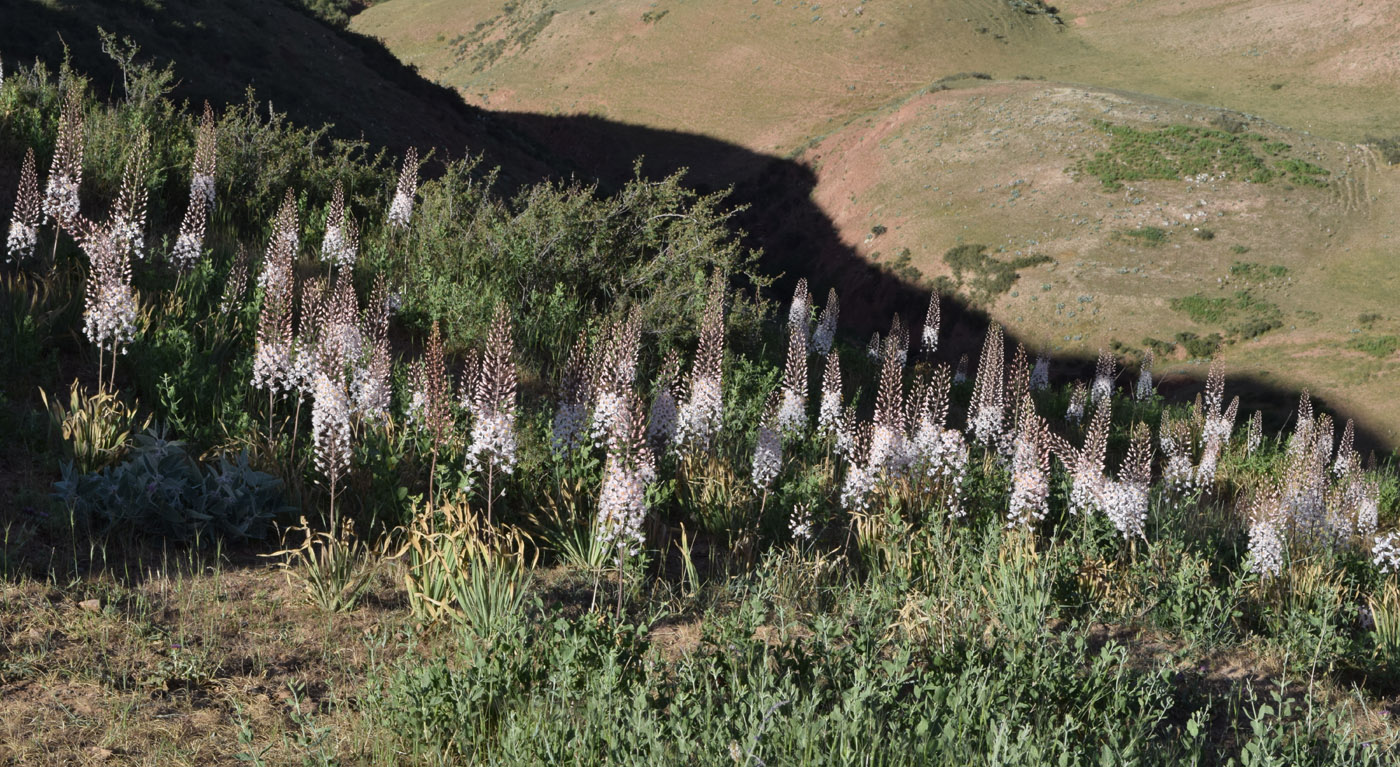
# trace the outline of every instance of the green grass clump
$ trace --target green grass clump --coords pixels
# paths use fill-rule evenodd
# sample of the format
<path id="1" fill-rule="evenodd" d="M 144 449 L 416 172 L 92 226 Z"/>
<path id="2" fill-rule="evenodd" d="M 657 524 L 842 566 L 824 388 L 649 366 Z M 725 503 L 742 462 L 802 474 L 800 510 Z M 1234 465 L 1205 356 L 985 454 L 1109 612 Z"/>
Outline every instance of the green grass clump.
<path id="1" fill-rule="evenodd" d="M 957 285 L 969 287 L 975 300 L 986 303 L 1009 291 L 1019 276 L 1019 270 L 1054 261 L 1044 254 L 1029 255 L 1003 261 L 988 254 L 986 245 L 965 244 L 954 247 L 944 254 L 944 261 L 952 268 Z"/>
<path id="2" fill-rule="evenodd" d="M 1189 356 L 1196 359 L 1208 359 L 1214 357 L 1222 345 L 1224 338 L 1217 332 L 1204 337 L 1189 331 L 1181 331 L 1175 337 L 1176 342 L 1186 349 Z"/>
<path id="3" fill-rule="evenodd" d="M 1282 265 L 1267 265 L 1254 262 L 1236 261 L 1230 266 L 1230 275 L 1254 282 L 1262 282 L 1273 279 L 1281 279 L 1287 276 L 1289 272 L 1288 268 Z"/>
<path id="4" fill-rule="evenodd" d="M 1330 175 L 1330 171 L 1310 162 L 1295 158 L 1288 158 L 1280 161 L 1277 165 L 1278 170 L 1285 174 L 1290 182 L 1301 185 L 1323 188 L 1327 186 L 1326 176 Z"/>
<path id="5" fill-rule="evenodd" d="M 1228 297 L 1208 297 L 1200 293 L 1172 299 L 1170 305 L 1173 310 L 1184 314 L 1194 322 L 1205 325 L 1222 325 L 1227 335 L 1233 340 L 1247 340 L 1282 326 L 1282 312 L 1276 304 L 1255 297 L 1248 291 L 1241 290 Z"/>
<path id="6" fill-rule="evenodd" d="M 1171 299 L 1171 309 L 1185 314 L 1193 321 L 1203 324 L 1212 324 L 1220 322 L 1229 310 L 1231 301 L 1226 298 L 1209 298 L 1199 294 Z"/>
<path id="7" fill-rule="evenodd" d="M 1268 140 L 1260 134 L 1237 131 L 1179 125 L 1150 130 L 1096 121 L 1095 126 L 1110 136 L 1110 147 L 1077 164 L 1078 171 L 1098 177 L 1106 191 L 1120 189 L 1123 182 L 1154 179 L 1176 180 L 1201 174 L 1220 175 L 1230 179 L 1263 184 L 1284 176 L 1294 183 L 1325 187 L 1327 170 L 1302 160 L 1283 156 L 1291 147 L 1286 143 Z M 1269 158 L 1281 158 L 1271 166 Z"/>
<path id="8" fill-rule="evenodd" d="M 1348 342 L 1347 347 L 1354 350 L 1360 351 L 1375 357 L 1382 358 L 1393 356 L 1400 347 L 1400 337 L 1393 335 L 1356 337 Z"/>
<path id="9" fill-rule="evenodd" d="M 1167 231 L 1157 227 L 1149 226 L 1143 226 L 1136 229 L 1126 230 L 1121 233 L 1125 236 L 1141 241 L 1145 246 L 1154 247 L 1166 242 L 1168 235 Z"/>

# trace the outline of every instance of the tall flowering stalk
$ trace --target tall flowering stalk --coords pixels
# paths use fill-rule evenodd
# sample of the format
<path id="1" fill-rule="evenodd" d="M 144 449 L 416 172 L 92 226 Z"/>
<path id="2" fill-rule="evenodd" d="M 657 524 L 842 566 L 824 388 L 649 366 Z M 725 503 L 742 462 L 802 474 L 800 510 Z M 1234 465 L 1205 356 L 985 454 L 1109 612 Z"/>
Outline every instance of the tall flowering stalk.
<path id="1" fill-rule="evenodd" d="M 938 337 L 941 321 L 940 294 L 936 291 L 931 294 L 921 334 L 921 346 L 923 354 L 929 357 L 936 353 L 939 343 Z"/>
<path id="2" fill-rule="evenodd" d="M 170 255 L 170 259 L 180 272 L 187 272 L 195 266 L 202 257 L 209 209 L 206 200 L 200 192 L 195 191 L 191 194 L 176 242 Z"/>
<path id="3" fill-rule="evenodd" d="M 777 422 L 779 411 L 776 401 L 770 401 L 757 431 L 756 443 L 752 463 L 751 477 L 755 487 L 762 492 L 763 501 L 760 506 L 759 519 L 761 519 L 768 492 L 771 488 L 773 481 L 780 472 L 782 463 L 782 449 L 781 430 Z"/>
<path id="4" fill-rule="evenodd" d="M 46 219 L 54 222 L 56 226 L 53 258 L 56 258 L 57 243 L 62 231 L 76 232 L 80 227 L 79 192 L 82 178 L 85 143 L 85 130 L 80 94 L 77 87 L 70 84 L 59 119 L 57 144 L 51 164 L 42 206 Z"/>
<path id="5" fill-rule="evenodd" d="M 669 446 L 674 439 L 678 422 L 678 406 L 677 385 L 680 375 L 680 356 L 674 351 L 670 351 L 666 356 L 661 365 L 650 411 L 648 416 L 646 437 L 649 444 L 658 454 Z"/>
<path id="6" fill-rule="evenodd" d="M 793 324 L 790 328 L 786 363 L 779 404 L 774 423 L 780 434 L 790 438 L 799 437 L 807 431 L 807 392 L 808 388 L 807 347 L 807 336 L 802 325 Z"/>
<path id="7" fill-rule="evenodd" d="M 278 393 L 291 393 L 297 385 L 293 369 L 293 341 L 292 328 L 294 300 L 294 280 L 293 263 L 298 243 L 298 227 L 295 203 L 289 188 L 274 223 L 258 284 L 262 291 L 262 302 L 256 338 L 251 382 L 254 388 L 267 390 L 268 396 L 268 433 L 271 440 L 274 402 Z"/>
<path id="8" fill-rule="evenodd" d="M 892 337 L 887 340 L 877 395 L 869 449 L 868 470 L 879 476 L 897 477 L 901 475 L 908 464 L 908 456 L 905 426 L 902 368 L 896 339 Z"/>
<path id="9" fill-rule="evenodd" d="M 300 243 L 300 231 L 296 201 L 292 188 L 285 190 L 283 202 L 274 218 L 263 266 L 258 278 L 258 286 L 269 293 L 284 294 L 289 301 L 294 287 L 292 266 L 298 254 Z"/>
<path id="10" fill-rule="evenodd" d="M 604 336 L 600 351 L 593 359 L 592 379 L 593 411 L 591 429 L 595 444 L 601 446 L 612 438 L 621 421 L 623 407 L 634 392 L 638 359 L 640 351 L 641 325 L 640 305 L 634 305 L 625 317 L 613 322 Z"/>
<path id="11" fill-rule="evenodd" d="M 816 328 L 812 337 L 812 351 L 821 356 L 826 356 L 831 352 L 839 319 L 839 300 L 836 292 L 834 288 L 829 289 L 827 301 L 819 316 Z"/>
<path id="12" fill-rule="evenodd" d="M 595 528 L 596 539 L 600 544 L 612 547 L 616 553 L 618 585 L 617 608 L 620 617 L 622 609 L 622 581 L 625 558 L 640 553 L 644 538 L 643 527 L 647 511 L 646 490 L 656 479 L 654 456 L 646 444 L 640 404 L 634 398 L 625 403 L 615 439 L 609 442 Z"/>
<path id="13" fill-rule="evenodd" d="M 1116 363 L 1111 353 L 1101 349 L 1097 360 L 1095 376 L 1091 388 L 1091 402 L 1096 406 L 1102 401 L 1111 397 L 1113 390 L 1116 367 Z"/>
<path id="14" fill-rule="evenodd" d="M 590 378 L 587 366 L 587 333 L 581 331 L 572 348 L 562 373 L 558 406 L 552 424 L 552 445 L 555 455 L 562 457 L 570 454 L 584 443 L 588 420 L 588 403 L 591 398 Z"/>
<path id="15" fill-rule="evenodd" d="M 407 230 L 411 219 L 418 180 L 419 159 L 416 148 L 410 147 L 405 155 L 396 187 L 387 216 L 388 223 L 393 227 L 400 230 Z"/>
<path id="16" fill-rule="evenodd" d="M 7 262 L 23 262 L 33 257 L 38 242 L 38 229 L 43 220 L 43 209 L 38 187 L 33 148 L 28 148 L 22 165 L 7 241 Z"/>
<path id="17" fill-rule="evenodd" d="M 954 385 L 965 383 L 968 379 L 969 360 L 968 355 L 964 354 L 960 356 L 955 368 L 953 381 Z"/>
<path id="18" fill-rule="evenodd" d="M 1246 455 L 1252 455 L 1259 447 L 1262 443 L 1263 436 L 1262 419 L 1262 411 L 1256 410 L 1251 416 L 1248 423 L 1246 438 Z"/>
<path id="19" fill-rule="evenodd" d="M 220 312 L 226 314 L 230 314 L 238 310 L 243 301 L 248 286 L 249 257 L 246 247 L 240 243 L 235 257 L 226 280 L 220 303 Z"/>
<path id="20" fill-rule="evenodd" d="M 891 326 L 887 339 L 888 343 L 893 344 L 890 349 L 897 359 L 901 367 L 907 362 L 911 342 L 909 328 L 897 313 L 892 319 Z"/>
<path id="21" fill-rule="evenodd" d="M 930 483 L 935 496 L 941 498 L 950 517 L 962 517 L 961 491 L 969 459 L 969 448 L 961 432 L 946 427 L 951 381 L 951 372 L 947 365 L 940 365 L 934 372 L 928 383 L 922 387 L 913 410 L 913 435 L 910 445 L 911 461 L 921 473 L 921 479 Z"/>
<path id="22" fill-rule="evenodd" d="M 877 474 L 870 465 L 869 457 L 872 433 L 868 423 L 854 423 L 854 416 L 852 412 L 845 430 L 850 439 L 846 476 L 841 491 L 841 503 L 844 508 L 853 512 L 864 512 L 869 508 L 870 496 L 874 490 L 878 479 Z"/>
<path id="23" fill-rule="evenodd" d="M 1354 450 L 1355 432 L 1355 427 L 1352 419 L 1347 419 L 1341 439 L 1337 449 L 1335 460 L 1332 467 L 1332 471 L 1335 476 L 1341 477 L 1350 473 L 1357 465 L 1359 457 Z"/>
<path id="24" fill-rule="evenodd" d="M 133 339 L 136 330 L 137 308 L 136 297 L 131 285 L 131 265 L 125 251 L 117 247 L 109 227 L 99 227 L 87 233 L 81 243 L 88 256 L 91 267 L 87 282 L 84 321 L 85 335 L 99 348 L 99 384 L 102 379 L 102 351 L 109 351 L 112 359 L 112 385 L 114 386 L 116 354 Z"/>
<path id="25" fill-rule="evenodd" d="M 390 377 L 392 369 L 388 337 L 390 311 L 387 284 L 384 276 L 381 272 L 376 277 L 368 305 L 365 309 L 361 328 L 362 349 L 352 374 L 351 386 L 356 416 L 365 422 L 372 424 L 383 423 L 388 417 L 391 395 Z"/>
<path id="26" fill-rule="evenodd" d="M 701 324 L 699 345 L 691 371 L 686 400 L 681 406 L 675 444 L 680 452 L 690 454 L 707 451 L 723 420 L 722 368 L 724 337 L 724 318 L 723 305 L 725 293 L 725 279 L 718 274 L 713 277 Z"/>
<path id="27" fill-rule="evenodd" d="M 1106 483 L 1101 494 L 1101 507 L 1123 537 L 1130 542 L 1143 537 L 1150 496 L 1152 452 L 1151 433 L 1147 424 L 1137 424 L 1132 431 L 1130 446 L 1121 466 L 1117 481 Z"/>
<path id="28" fill-rule="evenodd" d="M 344 190 L 342 182 L 337 180 L 334 189 L 332 199 L 328 206 L 321 249 L 322 260 L 331 265 L 345 267 L 352 266 L 356 255 L 351 248 L 351 236 L 345 208 Z"/>
<path id="29" fill-rule="evenodd" d="M 1004 351 L 1002 330 L 999 324 L 992 323 L 988 330 L 977 372 L 970 404 L 969 429 L 977 441 L 988 447 L 994 447 L 1002 433 L 1005 414 L 1004 389 Z"/>
<path id="30" fill-rule="evenodd" d="M 1146 353 L 1139 369 L 1139 374 L 1134 392 L 1135 399 L 1139 401 L 1148 401 L 1154 394 L 1152 369 L 1156 359 L 1153 352 L 1150 348 Z"/>
<path id="31" fill-rule="evenodd" d="M 1030 529 L 1045 517 L 1048 511 L 1049 481 L 1050 470 L 1048 429 L 1044 420 L 1034 413 L 1033 406 L 1026 406 L 1022 411 L 1024 416 L 1018 426 L 1013 445 L 1011 464 L 1012 487 L 1008 505 L 1008 527 Z"/>
<path id="32" fill-rule="evenodd" d="M 1095 410 L 1085 437 L 1085 443 L 1071 466 L 1072 486 L 1069 504 L 1070 513 L 1078 515 L 1089 515 L 1096 509 L 1102 509 L 1104 493 L 1108 481 L 1104 472 L 1111 418 L 1111 401 L 1104 401 Z"/>
<path id="33" fill-rule="evenodd" d="M 1207 416 L 1203 430 L 1203 441 L 1202 456 L 1196 470 L 1195 485 L 1204 490 L 1213 484 L 1220 456 L 1232 435 L 1240 400 L 1237 395 L 1225 411 Z"/>
<path id="34" fill-rule="evenodd" d="M 819 434 L 827 438 L 834 437 L 840 428 L 842 415 L 842 385 L 839 353 L 833 353 L 828 356 L 822 379 L 817 428 Z"/>
<path id="35" fill-rule="evenodd" d="M 136 139 L 124 167 L 122 183 L 117 200 L 113 207 L 109 224 L 113 245 L 136 259 L 144 259 L 147 198 L 146 179 L 149 140 L 143 129 Z"/>
<path id="36" fill-rule="evenodd" d="M 1042 351 L 1038 353 L 1030 376 L 1030 389 L 1037 392 L 1047 390 L 1050 384 L 1049 371 L 1050 360 L 1048 355 Z"/>
<path id="37" fill-rule="evenodd" d="M 471 439 L 466 458 L 467 468 L 472 471 L 485 470 L 487 481 L 487 524 L 492 522 L 494 495 L 494 476 L 498 471 L 510 476 L 517 462 L 517 442 L 515 428 L 517 405 L 516 398 L 518 375 L 515 364 L 511 317 L 505 305 L 501 304 L 498 308 L 489 333 L 475 390 Z"/>
<path id="38" fill-rule="evenodd" d="M 1194 472 L 1192 457 L 1193 441 L 1190 421 L 1184 418 L 1164 417 L 1160 426 L 1159 441 L 1164 457 L 1163 481 L 1166 486 L 1177 493 L 1189 492 L 1192 488 Z"/>
<path id="39" fill-rule="evenodd" d="M 1300 419 L 1295 436 L 1302 446 L 1288 457 L 1280 497 L 1280 507 L 1289 529 L 1301 543 L 1311 546 L 1317 546 L 1326 542 L 1333 532 L 1327 512 L 1326 497 L 1328 478 L 1327 466 L 1332 452 L 1333 426 L 1330 416 L 1323 414 L 1314 419 L 1309 418 L 1307 428 Z"/>
<path id="40" fill-rule="evenodd" d="M 1285 515 L 1281 508 L 1281 498 L 1277 488 L 1267 487 L 1258 491 L 1251 500 L 1248 509 L 1249 538 L 1248 551 L 1248 568 L 1264 581 L 1279 576 L 1282 572 L 1286 550 L 1285 528 Z"/>
<path id="41" fill-rule="evenodd" d="M 212 108 L 206 99 L 200 124 L 196 133 L 196 145 L 190 191 L 191 200 L 200 200 L 210 211 L 214 208 L 216 200 L 216 191 L 215 178 L 217 162 L 217 128 Z"/>
<path id="42" fill-rule="evenodd" d="M 332 370 L 321 369 L 315 375 L 312 416 L 314 456 L 316 465 L 327 481 L 330 493 L 330 524 L 333 531 L 340 531 L 336 503 L 338 484 L 350 467 L 352 443 L 351 426 L 352 406 L 343 376 Z"/>
<path id="43" fill-rule="evenodd" d="M 1065 418 L 1067 422 L 1077 425 L 1081 423 L 1084 416 L 1089 394 L 1088 388 L 1083 382 L 1077 380 L 1073 384 Z"/>
<path id="44" fill-rule="evenodd" d="M 1026 402 L 1030 402 L 1031 386 L 1031 368 L 1028 356 L 1024 345 L 1018 343 L 1007 376 L 1007 385 L 1005 393 L 1006 401 L 1010 404 L 1009 413 L 1013 423 L 1018 421 L 1020 416 L 1020 410 Z M 1002 448 L 1003 453 L 1009 455 L 1009 444 Z"/>
<path id="45" fill-rule="evenodd" d="M 437 459 L 442 448 L 447 444 L 454 427 L 451 405 L 451 384 L 445 364 L 442 339 L 438 322 L 434 321 L 425 349 L 424 356 L 412 374 L 408 421 L 428 436 L 430 447 L 430 466 L 427 497 L 430 509 L 435 502 L 433 488 Z"/>
<path id="46" fill-rule="evenodd" d="M 811 334 L 810 323 L 811 300 L 806 279 L 802 278 L 798 281 L 788 315 L 789 334 L 798 333 L 802 336 L 804 350 Z"/>

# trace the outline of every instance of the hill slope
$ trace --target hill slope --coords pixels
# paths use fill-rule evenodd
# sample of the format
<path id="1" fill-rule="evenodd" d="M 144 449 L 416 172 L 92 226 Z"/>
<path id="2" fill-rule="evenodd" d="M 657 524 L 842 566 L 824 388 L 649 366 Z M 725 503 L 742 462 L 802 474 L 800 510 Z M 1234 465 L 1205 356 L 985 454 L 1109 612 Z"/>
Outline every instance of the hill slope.
<path id="1" fill-rule="evenodd" d="M 1388 309 L 1395 286 L 1385 265 L 1393 248 L 1394 174 L 1361 138 L 1394 133 L 1400 114 L 1394 77 L 1400 58 L 1385 8 L 1342 2 L 1079 2 L 1057 8 L 995 0 L 829 4 L 797 0 L 448 2 L 444 0 L 389 0 L 355 17 L 351 28 L 383 38 L 395 54 L 483 108 L 505 111 L 522 132 L 605 180 L 620 175 L 623 155 L 644 154 L 657 170 L 689 166 L 694 184 L 737 187 L 738 197 L 785 231 L 761 239 L 779 264 L 796 273 L 836 275 L 834 264 L 854 254 L 929 285 L 936 277 L 1026 338 L 1068 354 L 1090 354 L 1113 343 L 1140 350 L 1150 341 L 1187 373 L 1218 343 L 1232 367 L 1279 386 L 1312 388 L 1396 438 L 1400 411 L 1388 396 L 1399 360 L 1391 344 L 1400 327 Z M 1170 159 L 1168 178 L 1104 181 L 1091 172 L 1100 151 L 1108 165 Z M 1016 285 L 989 292 L 978 286 L 1008 270 L 993 261 L 1049 261 L 1022 268 Z M 772 184 L 776 158 L 792 158 L 810 171 L 799 183 Z M 983 255 L 961 250 L 979 266 L 956 273 L 944 253 L 970 244 L 988 246 Z M 894 310 L 883 292 L 862 303 L 874 315 Z M 1186 131 L 1188 148 L 1162 145 L 1170 131 Z M 1212 152 L 1249 154 L 1221 162 Z M 1200 161 L 1205 175 L 1183 171 Z"/>

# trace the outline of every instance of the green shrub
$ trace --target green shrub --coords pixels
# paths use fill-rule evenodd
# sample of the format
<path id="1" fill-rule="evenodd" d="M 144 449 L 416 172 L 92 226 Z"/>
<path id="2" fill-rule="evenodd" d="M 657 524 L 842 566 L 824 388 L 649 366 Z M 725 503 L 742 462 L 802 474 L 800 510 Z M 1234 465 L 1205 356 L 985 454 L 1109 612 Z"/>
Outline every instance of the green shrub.
<path id="1" fill-rule="evenodd" d="M 1176 334 L 1176 342 L 1184 347 L 1190 357 L 1198 359 L 1208 359 L 1214 356 L 1222 344 L 1224 339 L 1219 333 L 1213 333 L 1206 337 L 1202 337 L 1187 330 Z"/>
<path id="2" fill-rule="evenodd" d="M 1162 244 L 1167 240 L 1168 234 L 1165 230 L 1155 227 L 1149 226 L 1144 226 L 1139 228 L 1122 232 L 1124 236 L 1131 237 L 1139 240 L 1144 244 L 1148 246 L 1156 246 Z"/>
<path id="3" fill-rule="evenodd" d="M 221 457 L 215 464 L 202 464 L 186 452 L 184 444 L 149 433 L 136 436 L 136 444 L 125 462 L 92 474 L 78 474 L 70 464 L 64 467 L 62 478 L 54 484 L 54 495 L 75 514 L 75 518 L 101 533 L 160 537 L 181 541 L 208 540 L 212 537 L 236 540 L 264 538 L 272 521 L 289 510 L 282 498 L 282 481 L 250 467 L 246 453 L 231 459 Z"/>
<path id="4" fill-rule="evenodd" d="M 987 253 L 987 245 L 964 244 L 954 247 L 945 253 L 944 260 L 952 269 L 959 287 L 965 284 L 972 290 L 974 300 L 985 302 L 1009 291 L 1019 276 L 1019 270 L 1054 261 L 1049 256 L 1038 254 L 1024 256 L 1005 261 L 997 259 Z"/>

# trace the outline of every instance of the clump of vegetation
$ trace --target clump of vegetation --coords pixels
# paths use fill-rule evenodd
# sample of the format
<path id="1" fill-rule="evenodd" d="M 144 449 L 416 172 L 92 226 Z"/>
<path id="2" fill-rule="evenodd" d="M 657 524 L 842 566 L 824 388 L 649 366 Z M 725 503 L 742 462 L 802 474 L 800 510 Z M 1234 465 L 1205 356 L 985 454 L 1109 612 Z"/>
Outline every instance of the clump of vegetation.
<path id="1" fill-rule="evenodd" d="M 1158 356 L 1167 357 L 1171 355 L 1176 349 L 1176 344 L 1171 341 L 1165 341 L 1151 337 L 1145 337 L 1141 343 Z"/>
<path id="2" fill-rule="evenodd" d="M 1171 308 L 1188 316 L 1192 321 L 1207 325 L 1222 325 L 1232 340 L 1247 340 L 1282 326 L 1282 312 L 1276 304 L 1254 297 L 1249 291 L 1241 290 L 1228 297 L 1208 297 L 1200 293 L 1171 300 Z"/>
<path id="3" fill-rule="evenodd" d="M 1253 282 L 1265 282 L 1271 280 L 1285 278 L 1290 271 L 1284 265 L 1267 265 L 1254 262 L 1236 261 L 1230 266 L 1230 276 Z"/>
<path id="4" fill-rule="evenodd" d="M 148 536 L 188 542 L 221 538 L 233 541 L 262 539 L 270 530 L 271 523 L 290 511 L 283 499 L 283 482 L 270 474 L 252 469 L 246 452 L 203 465 L 188 454 L 184 444 L 149 433 L 138 435 L 126 461 L 96 473 L 79 474 L 69 464 L 54 488 L 55 496 L 69 511 L 77 523 L 89 526 L 100 536 L 115 534 L 125 539 Z"/>
<path id="5" fill-rule="evenodd" d="M 1225 339 L 1218 333 L 1212 333 L 1204 337 L 1189 331 L 1182 331 L 1176 335 L 1175 340 L 1186 350 L 1189 357 L 1196 359 L 1209 359 L 1215 356 Z"/>
<path id="6" fill-rule="evenodd" d="M 981 302 L 988 302 L 1009 291 L 1019 276 L 1019 270 L 1054 261 L 1049 256 L 1038 254 L 1023 256 L 1003 261 L 988 254 L 986 245 L 965 244 L 954 247 L 944 254 L 944 261 L 952 269 L 958 286 L 969 288 L 974 299 Z"/>
<path id="7" fill-rule="evenodd" d="M 1375 148 L 1385 162 L 1389 165 L 1400 164 L 1400 136 L 1394 136 L 1386 138 L 1368 137 L 1365 143 Z"/>
<path id="8" fill-rule="evenodd" d="M 1269 140 L 1261 134 L 1179 125 L 1149 131 L 1097 120 L 1094 125 L 1110 136 L 1110 147 L 1077 164 L 1078 171 L 1098 178 L 1106 190 L 1119 190 L 1123 182 L 1153 179 L 1174 180 L 1204 176 L 1257 183 L 1266 183 L 1285 176 L 1292 182 L 1314 186 L 1325 186 L 1326 170 L 1309 162 L 1283 156 L 1291 147 L 1286 143 Z M 1280 158 L 1271 165 L 1269 159 Z"/>
<path id="9" fill-rule="evenodd" d="M 1150 247 L 1155 247 L 1165 242 L 1168 237 L 1168 232 L 1160 228 L 1151 226 L 1143 226 L 1138 228 L 1130 230 L 1126 230 L 1121 233 L 1124 236 L 1133 238 Z"/>
<path id="10" fill-rule="evenodd" d="M 1322 188 L 1327 186 L 1327 176 L 1331 174 L 1327 169 L 1310 162 L 1296 158 L 1287 158 L 1280 161 L 1276 166 L 1279 171 L 1284 174 L 1290 182 L 1301 185 Z"/>
<path id="11" fill-rule="evenodd" d="M 1347 347 L 1354 350 L 1360 351 L 1378 358 L 1385 358 L 1393 356 L 1400 348 L 1400 337 L 1393 335 L 1381 335 L 1379 336 L 1366 336 L 1354 338 L 1348 342 Z"/>

